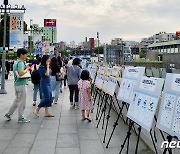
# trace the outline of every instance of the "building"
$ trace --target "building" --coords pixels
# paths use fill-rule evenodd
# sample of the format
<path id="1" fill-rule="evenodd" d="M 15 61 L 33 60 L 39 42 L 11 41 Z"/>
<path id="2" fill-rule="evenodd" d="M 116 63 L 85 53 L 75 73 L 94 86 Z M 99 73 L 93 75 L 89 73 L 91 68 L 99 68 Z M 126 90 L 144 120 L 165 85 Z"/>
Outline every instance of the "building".
<path id="1" fill-rule="evenodd" d="M 92 50 L 93 50 L 95 46 L 94 47 L 95 43 L 94 38 L 89 38 L 89 49 Z"/>
<path id="2" fill-rule="evenodd" d="M 55 27 L 41 27 L 43 30 L 43 34 L 42 38 L 43 36 L 43 41 L 49 41 L 51 43 L 57 43 L 57 28 Z"/>
<path id="3" fill-rule="evenodd" d="M 148 46 L 150 44 L 164 42 L 172 41 L 175 40 L 176 36 L 176 35 L 177 34 L 173 33 L 160 32 L 152 36 L 147 38 L 143 38 L 141 41 L 141 45 L 142 44 L 146 46 Z"/>

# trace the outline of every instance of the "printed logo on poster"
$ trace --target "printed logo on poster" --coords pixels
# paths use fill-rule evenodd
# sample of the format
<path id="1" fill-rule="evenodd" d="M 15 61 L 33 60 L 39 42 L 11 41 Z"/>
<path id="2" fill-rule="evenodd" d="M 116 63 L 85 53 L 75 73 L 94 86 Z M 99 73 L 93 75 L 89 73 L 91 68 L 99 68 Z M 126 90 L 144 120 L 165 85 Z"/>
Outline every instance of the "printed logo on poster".
<path id="1" fill-rule="evenodd" d="M 143 78 L 142 79 L 140 84 L 140 88 L 146 90 L 151 91 L 151 92 L 155 91 L 155 90 L 157 83 L 157 79 L 155 78 L 149 78 L 145 77 Z"/>
<path id="2" fill-rule="evenodd" d="M 180 148 L 180 141 L 173 141 L 169 142 L 167 141 L 163 141 L 161 145 L 161 149 L 166 148 L 172 148 L 170 149 Z"/>
<path id="3" fill-rule="evenodd" d="M 176 74 L 175 76 L 174 74 L 172 86 L 171 89 L 174 91 L 180 92 L 180 74 Z"/>

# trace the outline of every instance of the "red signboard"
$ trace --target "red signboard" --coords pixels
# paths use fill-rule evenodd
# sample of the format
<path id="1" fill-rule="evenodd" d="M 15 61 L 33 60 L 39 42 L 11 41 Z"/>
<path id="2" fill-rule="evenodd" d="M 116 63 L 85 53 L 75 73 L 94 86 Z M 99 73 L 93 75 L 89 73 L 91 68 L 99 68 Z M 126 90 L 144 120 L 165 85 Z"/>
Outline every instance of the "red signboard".
<path id="1" fill-rule="evenodd" d="M 44 19 L 44 27 L 56 27 L 56 19 Z"/>
<path id="2" fill-rule="evenodd" d="M 176 37 L 179 38 L 180 38 L 180 31 L 177 31 L 176 33 Z"/>

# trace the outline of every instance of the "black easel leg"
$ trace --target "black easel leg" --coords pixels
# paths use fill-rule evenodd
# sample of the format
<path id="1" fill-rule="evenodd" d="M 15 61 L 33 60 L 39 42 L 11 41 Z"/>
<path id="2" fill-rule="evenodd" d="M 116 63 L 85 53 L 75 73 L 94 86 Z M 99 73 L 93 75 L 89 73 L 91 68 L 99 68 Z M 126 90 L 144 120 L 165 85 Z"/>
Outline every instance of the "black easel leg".
<path id="1" fill-rule="evenodd" d="M 172 154 L 172 149 L 168 148 L 165 148 L 163 152 L 163 154 L 166 154 L 167 149 L 169 153 L 170 154 Z M 173 137 L 169 135 L 168 137 L 167 135 L 168 142 L 170 143 L 171 142 Z"/>
<path id="2" fill-rule="evenodd" d="M 130 120 L 129 128 L 125 139 L 122 145 L 121 144 L 121 148 L 119 154 L 121 154 L 123 150 L 127 140 L 128 140 L 128 144 L 130 139 L 132 126 L 134 125 L 134 122 Z M 128 152 L 127 150 L 127 154 L 128 154 Z M 128 150 L 128 146 L 127 149 Z M 128 145 L 129 147 L 129 144 Z"/>
<path id="3" fill-rule="evenodd" d="M 154 139 L 153 140 L 152 130 L 151 128 L 150 133 L 150 134 L 153 144 L 156 154 L 158 154 L 157 150 Z"/>
<path id="4" fill-rule="evenodd" d="M 97 105 L 98 105 L 96 113 L 96 120 L 98 120 L 99 112 L 100 109 L 101 111 L 101 106 L 103 102 L 102 101 L 100 105 L 101 96 L 102 97 L 100 92 L 99 91 L 99 96 Z M 103 96 L 104 98 L 104 95 Z"/>
<path id="5" fill-rule="evenodd" d="M 138 134 L 137 142 L 136 147 L 135 154 L 137 154 L 139 142 L 141 130 L 141 126 L 139 126 L 138 131 L 139 131 Z"/>
<path id="6" fill-rule="evenodd" d="M 103 143 L 105 143 L 106 136 L 108 124 L 109 123 L 110 115 L 111 110 L 113 101 L 112 98 L 112 96 L 109 97 L 111 97 L 109 109 L 106 119 L 107 119 L 105 132 L 104 135 Z"/>
<path id="7" fill-rule="evenodd" d="M 100 113 L 101 112 L 104 101 L 104 99 L 106 95 L 103 91 L 103 97 L 101 94 L 101 101 L 99 102 L 101 102 L 97 111 L 97 120 L 98 120 Z"/>
<path id="8" fill-rule="evenodd" d="M 103 118 L 102 129 L 104 129 L 105 117 L 106 117 L 105 113 L 106 115 L 107 104 L 108 103 L 106 103 L 105 108 L 103 115 Z M 105 97 L 105 102 L 107 102 L 108 102 L 109 95 L 107 93 Z"/>
<path id="9" fill-rule="evenodd" d="M 107 104 L 106 100 L 104 106 L 102 109 L 102 111 L 98 122 L 96 127 L 98 128 L 99 125 L 101 120 L 102 116 L 106 109 L 106 102 Z"/>
<path id="10" fill-rule="evenodd" d="M 113 129 L 111 133 L 110 137 L 106 146 L 107 149 L 108 147 L 110 142 L 113 134 L 115 130 L 115 129 L 118 124 L 119 119 L 122 113 L 123 107 L 124 109 L 125 102 L 124 102 L 120 110 L 117 118 L 115 122 L 114 121 Z"/>

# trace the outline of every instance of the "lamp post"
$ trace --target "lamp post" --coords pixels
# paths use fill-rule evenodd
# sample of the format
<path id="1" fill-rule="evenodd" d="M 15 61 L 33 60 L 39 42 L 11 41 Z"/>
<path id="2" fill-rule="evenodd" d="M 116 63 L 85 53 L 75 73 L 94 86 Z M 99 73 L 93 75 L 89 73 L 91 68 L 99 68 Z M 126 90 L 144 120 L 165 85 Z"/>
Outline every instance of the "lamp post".
<path id="1" fill-rule="evenodd" d="M 18 7 L 18 5 L 15 5 L 14 9 L 13 7 L 11 7 L 10 3 L 8 6 L 8 0 L 4 0 L 4 8 L 2 4 L 0 7 L 1 13 L 4 13 L 4 27 L 3 42 L 3 46 L 2 61 L 2 72 L 1 81 L 1 85 L 0 94 L 7 94 L 6 90 L 5 89 L 5 65 L 6 53 L 5 49 L 6 45 L 6 27 L 7 17 L 7 13 L 10 13 L 11 10 L 23 10 L 25 12 L 26 9 L 25 9 L 23 4 L 21 8 Z"/>
<path id="2" fill-rule="evenodd" d="M 97 32 L 98 45 L 98 63 L 99 61 L 99 32 Z"/>

